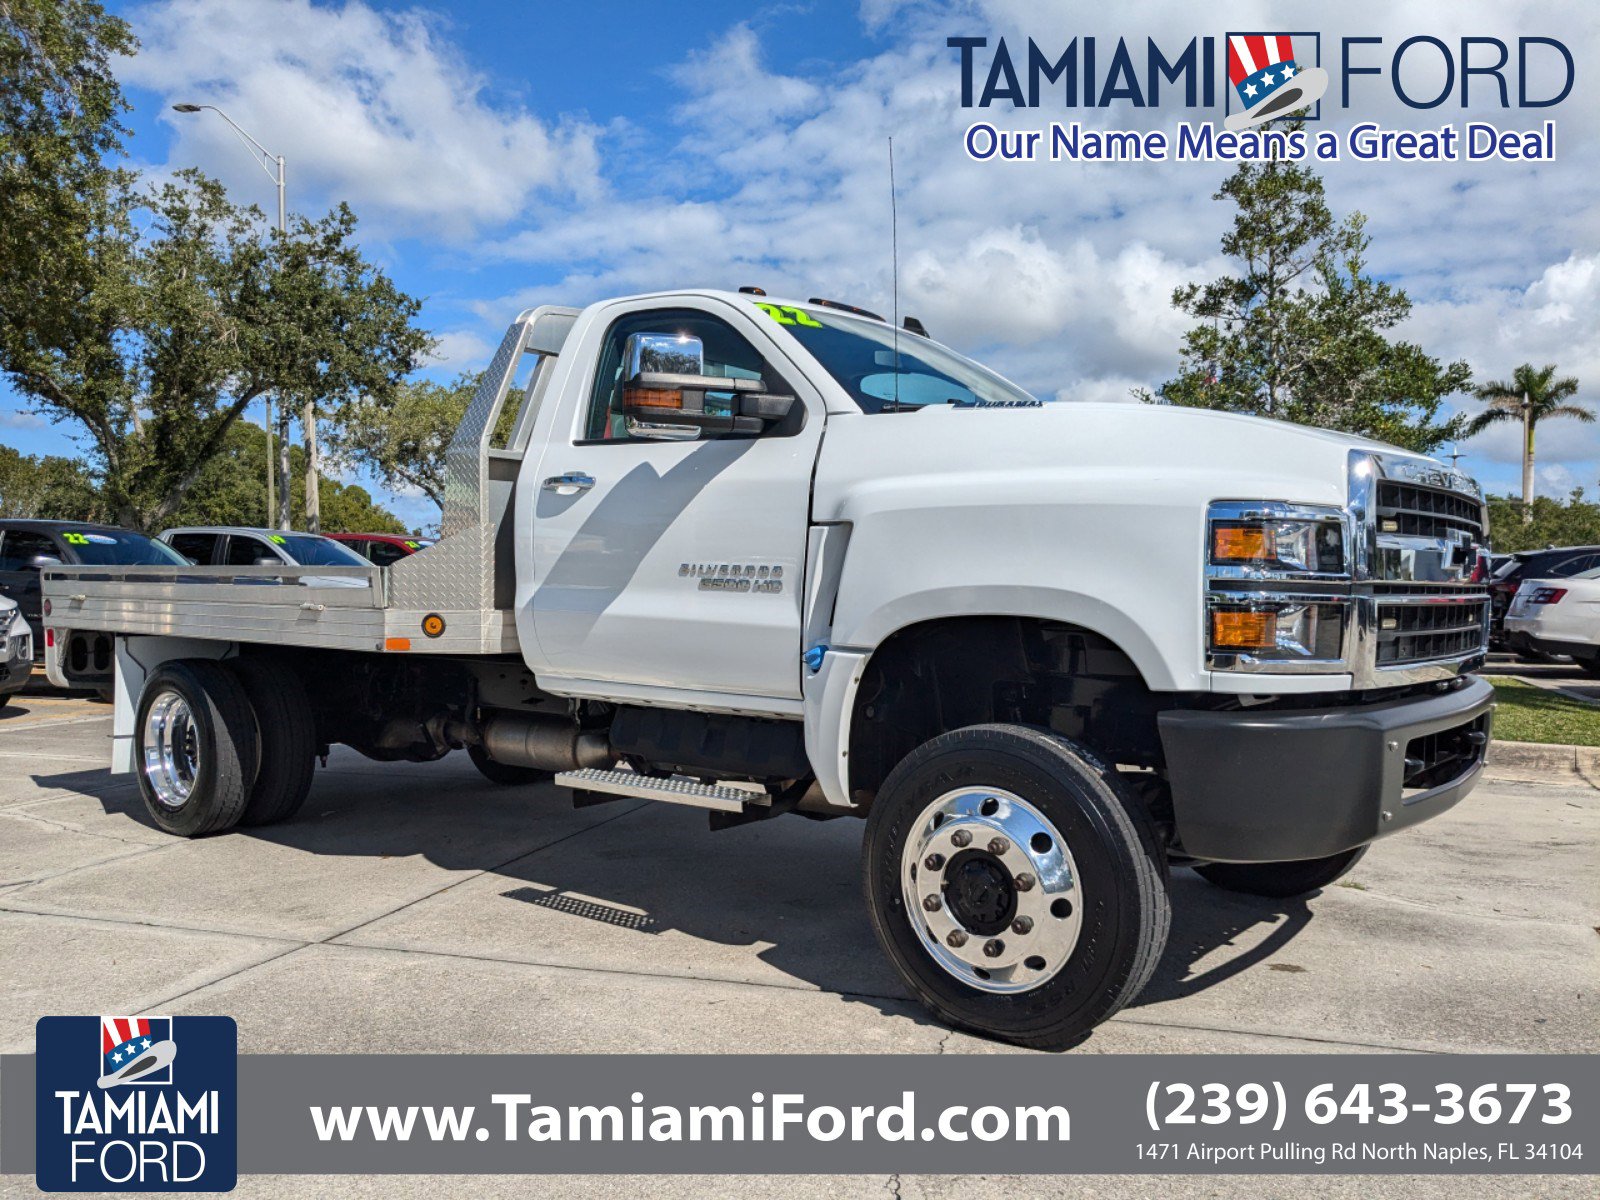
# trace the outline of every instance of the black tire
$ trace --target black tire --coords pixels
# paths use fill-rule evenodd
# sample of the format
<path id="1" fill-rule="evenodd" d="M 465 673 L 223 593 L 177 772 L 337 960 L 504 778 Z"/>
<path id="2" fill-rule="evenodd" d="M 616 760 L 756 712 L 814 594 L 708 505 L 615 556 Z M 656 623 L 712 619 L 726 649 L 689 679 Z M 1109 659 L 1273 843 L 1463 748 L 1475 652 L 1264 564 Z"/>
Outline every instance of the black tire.
<path id="1" fill-rule="evenodd" d="M 1214 885 L 1229 891 L 1274 898 L 1292 898 L 1323 888 L 1347 874 L 1366 854 L 1368 847 L 1363 846 L 1319 859 L 1250 864 L 1212 863 L 1195 865 L 1194 869 L 1203 878 Z"/>
<path id="2" fill-rule="evenodd" d="M 863 876 L 870 917 L 881 947 L 922 1003 L 947 1024 L 1029 1047 L 1052 1050 L 1070 1048 L 1134 998 L 1148 982 L 1163 952 L 1171 922 L 1165 857 L 1146 809 L 1111 768 L 1087 749 L 1051 732 L 1020 726 L 997 724 L 966 727 L 938 737 L 912 752 L 891 772 L 870 808 L 863 851 Z M 907 912 L 901 884 L 902 855 L 920 816 L 947 792 L 988 787 L 1008 791 L 1034 807 L 1056 828 L 1075 861 L 1084 902 L 1077 942 L 1055 974 L 1031 990 L 1006 993 L 983 990 L 958 978 L 932 957 L 920 919 Z"/>
<path id="3" fill-rule="evenodd" d="M 149 676 L 141 693 L 135 732 L 136 773 L 147 812 L 159 827 L 178 836 L 193 837 L 223 831 L 237 824 L 245 811 L 256 773 L 258 750 L 255 716 L 240 681 L 222 665 L 209 660 L 193 659 L 165 663 Z M 198 767 L 190 760 L 188 795 L 163 800 L 146 767 L 146 721 L 157 700 L 176 694 L 190 713 L 188 727 L 198 759 Z"/>
<path id="4" fill-rule="evenodd" d="M 313 782 L 317 741 L 315 723 L 308 697 L 298 676 L 283 664 L 266 659 L 242 658 L 228 661 L 228 667 L 238 678 L 254 710 L 260 756 L 255 781 L 240 823 L 245 826 L 262 826 L 288 820 L 302 807 Z"/>
<path id="5" fill-rule="evenodd" d="M 1600 678 L 1600 657 L 1574 660 L 1585 674 L 1593 678 Z"/>
<path id="6" fill-rule="evenodd" d="M 499 785 L 514 786 L 548 782 L 554 778 L 554 772 L 500 763 L 489 757 L 481 746 L 468 746 L 469 757 L 473 764 L 486 779 Z"/>

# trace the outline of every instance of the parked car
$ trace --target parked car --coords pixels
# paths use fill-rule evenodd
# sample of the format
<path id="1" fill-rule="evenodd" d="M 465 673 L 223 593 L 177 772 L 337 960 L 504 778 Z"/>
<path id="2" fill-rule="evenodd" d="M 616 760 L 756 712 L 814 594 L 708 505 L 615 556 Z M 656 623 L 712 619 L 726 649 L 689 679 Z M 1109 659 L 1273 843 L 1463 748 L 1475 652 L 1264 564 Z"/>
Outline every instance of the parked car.
<path id="1" fill-rule="evenodd" d="M 1491 605 L 1491 649 L 1512 649 L 1506 642 L 1504 623 L 1508 608 L 1522 583 L 1529 578 L 1567 578 L 1600 567 L 1600 546 L 1576 546 L 1515 552 L 1502 561 L 1489 582 Z"/>
<path id="2" fill-rule="evenodd" d="M 1505 616 L 1505 637 L 1508 647 L 1518 652 L 1548 655 L 1570 655 L 1584 671 L 1600 678 L 1600 566 L 1574 576 L 1531 578 L 1522 581 Z"/>
<path id="3" fill-rule="evenodd" d="M 23 618 L 34 629 L 42 629 L 40 570 L 53 565 L 110 565 L 129 566 L 152 565 L 183 565 L 184 559 L 161 543 L 141 533 L 117 527 L 87 523 L 26 519 L 0 519 L 0 594 L 17 603 Z M 33 654 L 43 657 L 43 636 L 33 640 Z"/>
<path id="4" fill-rule="evenodd" d="M 19 606 L 12 600 L 0 597 L 0 708 L 4 708 L 10 698 L 26 684 L 31 674 L 33 663 L 33 638 L 30 626 L 22 617 Z"/>
<path id="5" fill-rule="evenodd" d="M 310 533 L 251 528 L 213 527 L 182 527 L 163 531 L 158 538 L 197 565 L 242 567 L 281 564 L 298 566 L 359 567 L 371 566 L 361 556 L 330 538 Z M 302 576 L 299 581 L 308 585 L 342 587 L 368 587 L 369 579 L 344 576 Z"/>
<path id="6" fill-rule="evenodd" d="M 331 533 L 326 536 L 359 554 L 375 565 L 387 566 L 433 544 L 431 540 L 387 534 L 347 533 Z"/>

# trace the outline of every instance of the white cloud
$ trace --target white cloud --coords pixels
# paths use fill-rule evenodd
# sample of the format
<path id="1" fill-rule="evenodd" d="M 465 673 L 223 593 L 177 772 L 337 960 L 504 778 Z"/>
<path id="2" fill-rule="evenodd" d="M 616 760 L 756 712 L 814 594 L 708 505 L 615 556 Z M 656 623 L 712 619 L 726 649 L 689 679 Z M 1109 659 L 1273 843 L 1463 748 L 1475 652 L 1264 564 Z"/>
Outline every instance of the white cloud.
<path id="1" fill-rule="evenodd" d="M 356 0 L 335 8 L 300 0 L 158 0 L 134 13 L 142 49 L 119 67 L 125 81 L 157 91 L 168 102 L 215 103 L 286 161 L 291 207 L 311 208 L 307 198 L 341 198 L 389 231 L 461 237 L 480 226 L 516 219 L 546 196 L 586 195 L 598 187 L 597 130 L 584 122 L 553 122 L 489 97 L 486 79 L 463 58 L 440 19 L 418 10 L 382 11 Z M 166 169 L 195 163 L 270 204 L 270 182 L 253 171 L 233 134 L 215 114 L 169 115 L 177 136 Z"/>
<path id="2" fill-rule="evenodd" d="M 1174 0 L 1087 9 L 1077 0 L 861 0 L 860 22 L 875 39 L 870 56 L 838 66 L 771 68 L 759 34 L 744 24 L 708 37 L 705 48 L 664 75 L 679 143 L 658 147 L 659 169 L 608 180 L 597 153 L 630 137 L 629 128 L 565 124 L 496 102 L 436 19 L 350 3 L 335 10 L 300 0 L 159 0 L 140 21 L 147 48 L 129 69 L 172 98 L 219 99 L 251 129 L 284 129 L 292 184 L 342 195 L 396 227 L 453 235 L 508 222 L 506 232 L 476 247 L 479 261 L 523 263 L 559 279 L 514 295 L 467 300 L 483 326 L 445 334 L 440 363 L 480 365 L 504 321 L 526 304 L 677 286 L 760 284 L 776 295 L 829 295 L 887 312 L 892 289 L 886 139 L 896 139 L 901 310 L 1041 395 L 1114 399 L 1172 374 L 1185 321 L 1169 304 L 1174 285 L 1222 272 L 1217 240 L 1233 215 L 1211 196 L 1230 168 L 1221 164 L 976 164 L 961 153 L 960 132 L 979 115 L 1011 128 L 1074 119 L 1091 128 L 1169 128 L 1185 115 L 1170 109 L 961 110 L 951 33 L 1036 38 L 1059 51 L 1071 37 L 1156 37 L 1164 47 L 1232 28 L 1320 29 L 1324 66 L 1335 66 L 1341 35 L 1383 36 L 1382 63 L 1406 36 L 1561 36 L 1582 66 L 1600 56 L 1600 29 L 1593 11 L 1553 20 L 1538 0 L 1354 0 L 1342 6 L 1239 0 L 1223 16 Z M 1480 378 L 1505 376 L 1520 361 L 1553 362 L 1582 379 L 1591 404 L 1600 380 L 1600 95 L 1580 80 L 1558 118 L 1560 156 L 1554 164 L 1333 164 L 1324 169 L 1331 207 L 1369 215 L 1370 269 L 1406 288 L 1417 305 L 1404 334 L 1444 360 L 1465 358 Z M 1479 118 L 1528 127 L 1545 116 L 1484 108 L 1492 93 L 1474 87 L 1472 108 L 1405 109 L 1380 77 L 1360 78 L 1348 114 L 1326 105 L 1324 128 L 1344 128 L 1358 118 L 1410 129 Z M 1590 478 L 1600 457 L 1600 428 L 1564 421 L 1540 430 L 1539 461 Z M 239 153 L 218 121 L 186 118 L 173 159 L 237 173 Z M 1504 487 L 1520 460 L 1517 430 L 1503 425 L 1469 443 L 1467 465 Z M 1417 58 L 1414 91 L 1430 83 Z"/>
<path id="3" fill-rule="evenodd" d="M 437 343 L 429 364 L 459 370 L 472 369 L 486 365 L 495 350 L 486 339 L 469 330 L 454 330 L 437 335 Z"/>
<path id="4" fill-rule="evenodd" d="M 0 427 L 20 429 L 37 429 L 45 427 L 47 423 L 44 418 L 35 413 L 19 410 L 0 411 Z"/>

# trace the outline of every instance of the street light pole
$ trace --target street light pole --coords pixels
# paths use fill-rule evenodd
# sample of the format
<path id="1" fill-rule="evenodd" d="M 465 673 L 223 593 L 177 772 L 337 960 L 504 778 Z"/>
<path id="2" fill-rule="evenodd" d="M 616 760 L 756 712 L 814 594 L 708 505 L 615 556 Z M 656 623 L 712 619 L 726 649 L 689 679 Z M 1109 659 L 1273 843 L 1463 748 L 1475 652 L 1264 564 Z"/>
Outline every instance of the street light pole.
<path id="1" fill-rule="evenodd" d="M 221 117 L 260 159 L 260 164 L 275 183 L 277 191 L 277 224 L 281 237 L 287 237 L 285 158 L 273 154 L 217 106 L 180 103 L 172 106 L 175 111 L 186 114 L 209 110 Z M 317 445 L 314 401 L 307 399 L 302 416 L 307 458 L 306 496 L 306 514 L 309 530 L 320 532 L 319 463 Z M 291 523 L 289 428 L 288 404 L 279 402 L 278 477 L 280 484 L 276 498 L 278 529 L 289 530 Z M 275 497 L 272 468 L 272 395 L 265 397 L 268 446 L 268 522 L 271 523 Z"/>

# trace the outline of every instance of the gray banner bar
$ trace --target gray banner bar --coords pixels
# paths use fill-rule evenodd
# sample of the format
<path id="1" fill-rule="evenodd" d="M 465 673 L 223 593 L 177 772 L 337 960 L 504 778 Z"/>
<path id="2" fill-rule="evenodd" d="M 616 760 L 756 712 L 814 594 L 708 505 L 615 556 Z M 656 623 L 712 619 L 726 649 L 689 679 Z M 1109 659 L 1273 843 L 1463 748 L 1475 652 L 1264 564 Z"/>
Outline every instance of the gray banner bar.
<path id="1" fill-rule="evenodd" d="M 1585 1056 L 772 1056 L 243 1055 L 239 1062 L 239 1169 L 241 1173 L 998 1173 L 1593 1174 L 1600 1162 L 1600 1058 Z M 0 1171 L 23 1174 L 34 1170 L 33 1057 L 7 1056 L 0 1060 Z M 351 1138 L 318 1134 L 314 1105 L 331 1131 L 342 1119 Z M 389 1138 L 374 1136 L 373 1120 L 392 1108 Z M 651 1140 L 672 1127 L 675 1114 L 682 1141 Z M 529 1133 L 558 1130 L 564 1141 L 540 1141 Z M 570 1140 L 598 1128 L 604 1140 Z M 409 1140 L 396 1131 L 409 1120 Z"/>

